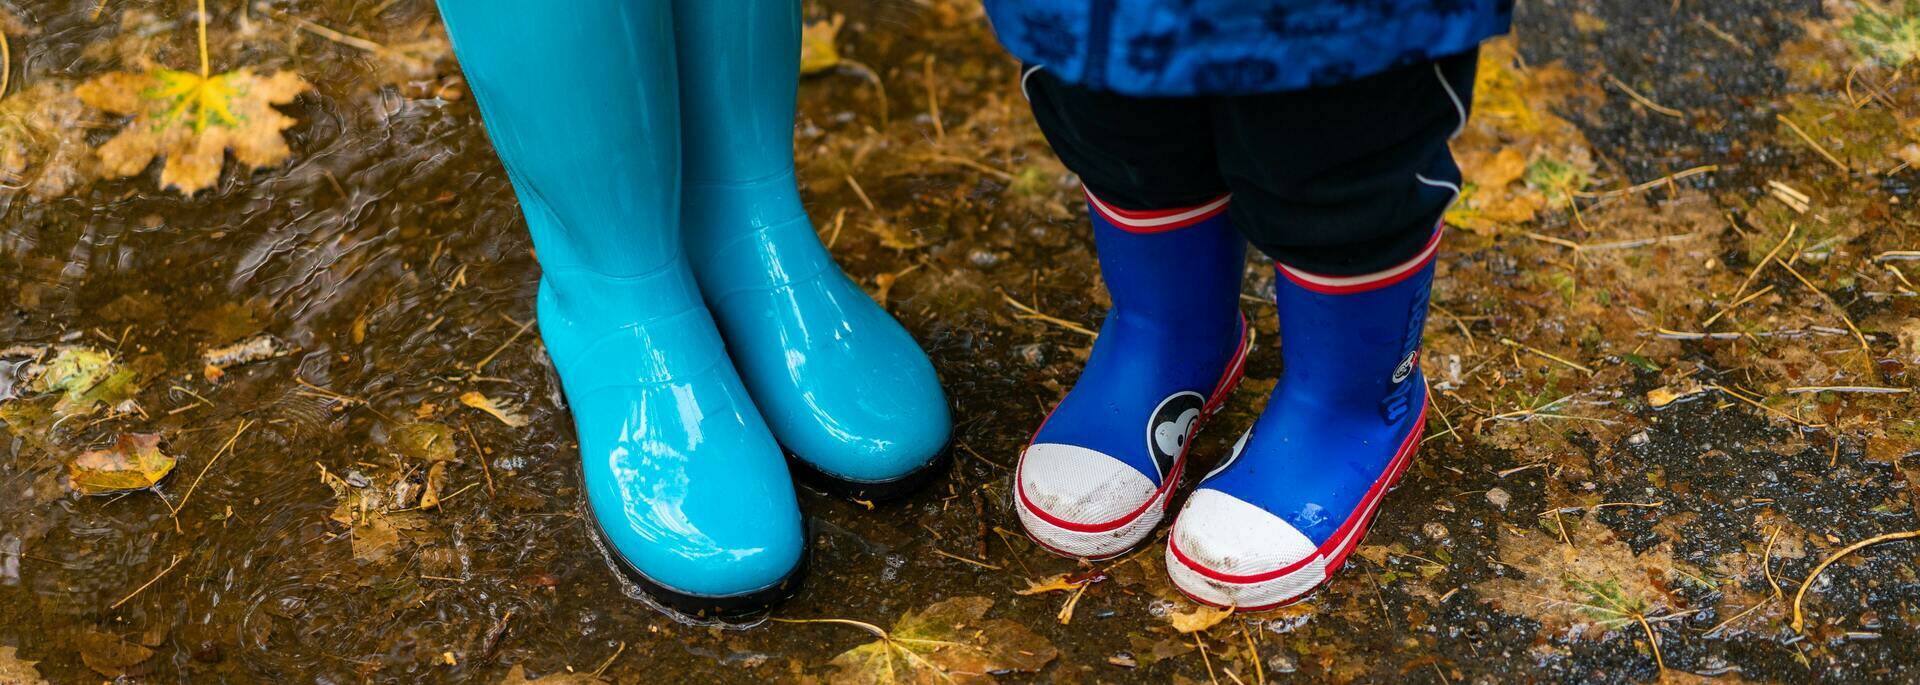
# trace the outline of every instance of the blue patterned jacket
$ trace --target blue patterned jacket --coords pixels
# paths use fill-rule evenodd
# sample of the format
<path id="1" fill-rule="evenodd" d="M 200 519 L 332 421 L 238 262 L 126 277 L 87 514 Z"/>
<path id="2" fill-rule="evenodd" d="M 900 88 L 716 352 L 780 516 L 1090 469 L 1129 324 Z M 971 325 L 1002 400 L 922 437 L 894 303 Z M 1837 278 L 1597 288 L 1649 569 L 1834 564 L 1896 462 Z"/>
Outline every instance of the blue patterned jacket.
<path id="1" fill-rule="evenodd" d="M 1485 39 L 1508 31 L 1514 0 L 982 0 L 999 39 L 1012 54 L 1028 64 L 1043 65 L 1061 79 L 1090 88 L 1137 96 L 1238 95 L 1293 90 L 1348 81 L 1399 66 L 1468 51 Z"/>

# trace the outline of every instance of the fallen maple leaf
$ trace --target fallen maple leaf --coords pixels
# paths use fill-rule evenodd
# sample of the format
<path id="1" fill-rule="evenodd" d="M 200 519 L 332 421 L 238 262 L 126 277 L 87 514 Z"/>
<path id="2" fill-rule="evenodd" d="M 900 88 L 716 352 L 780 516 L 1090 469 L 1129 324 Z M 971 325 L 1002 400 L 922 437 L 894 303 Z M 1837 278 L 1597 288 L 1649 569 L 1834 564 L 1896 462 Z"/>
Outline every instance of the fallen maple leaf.
<path id="1" fill-rule="evenodd" d="M 152 434 L 121 434 L 113 448 L 84 452 L 69 465 L 69 481 L 73 489 L 82 494 L 94 495 L 149 488 L 170 473 L 176 460 L 159 450 L 160 436 Z"/>
<path id="2" fill-rule="evenodd" d="M 124 129 L 97 149 L 103 177 L 116 178 L 142 173 L 158 155 L 166 157 L 160 182 L 189 196 L 216 183 L 229 149 L 244 166 L 261 167 L 279 163 L 292 154 L 281 133 L 298 122 L 272 107 L 287 104 L 311 86 L 295 72 L 283 71 L 267 76 L 256 76 L 248 67 L 212 76 L 158 68 L 141 73 L 115 72 L 99 76 L 77 87 L 75 93 L 85 104 L 107 112 L 133 116 Z"/>
<path id="3" fill-rule="evenodd" d="M 890 632 L 866 623 L 841 619 L 781 620 L 792 623 L 830 623 L 861 627 L 879 639 L 839 654 L 830 663 L 835 669 L 828 682 L 836 684 L 873 684 L 992 683 L 994 673 L 1037 672 L 1057 656 L 1057 650 L 1048 640 L 1019 624 L 1005 619 L 983 619 L 994 602 L 986 597 L 959 597 L 938 602 L 921 611 L 905 613 Z"/>

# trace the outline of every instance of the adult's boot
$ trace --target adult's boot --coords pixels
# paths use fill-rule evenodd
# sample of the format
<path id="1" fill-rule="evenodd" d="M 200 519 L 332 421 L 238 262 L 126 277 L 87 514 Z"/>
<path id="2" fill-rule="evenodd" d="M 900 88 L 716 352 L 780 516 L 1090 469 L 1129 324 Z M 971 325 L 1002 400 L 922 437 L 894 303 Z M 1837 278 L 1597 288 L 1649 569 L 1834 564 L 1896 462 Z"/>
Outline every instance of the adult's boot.
<path id="1" fill-rule="evenodd" d="M 665 2 L 450 0 L 439 6 L 493 142 L 521 202 L 542 270 L 537 303 L 539 330 L 562 383 L 578 436 L 584 485 L 594 524 L 618 567 L 664 605 L 688 614 L 725 617 L 756 613 L 795 588 L 804 556 L 805 538 L 792 484 L 780 451 L 729 360 L 682 248 L 680 224 L 680 115 L 670 6 Z"/>
<path id="2" fill-rule="evenodd" d="M 801 203 L 794 178 L 793 141 L 801 19 L 799 0 L 675 0 L 685 164 L 683 229 L 700 287 L 717 320 L 734 362 L 775 437 L 814 482 L 863 500 L 903 495 L 935 473 L 947 450 L 951 427 L 947 401 L 929 359 L 905 329 L 844 274 L 821 243 Z"/>

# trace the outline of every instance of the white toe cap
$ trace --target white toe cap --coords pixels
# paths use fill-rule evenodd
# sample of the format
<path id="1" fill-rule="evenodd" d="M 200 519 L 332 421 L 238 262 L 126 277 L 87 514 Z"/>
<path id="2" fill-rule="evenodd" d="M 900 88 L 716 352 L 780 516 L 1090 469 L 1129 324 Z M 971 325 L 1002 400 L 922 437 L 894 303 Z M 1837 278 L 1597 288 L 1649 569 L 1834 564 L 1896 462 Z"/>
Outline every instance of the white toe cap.
<path id="1" fill-rule="evenodd" d="M 1167 567 L 1175 586 L 1195 598 L 1215 605 L 1252 609 L 1269 607 L 1296 599 L 1324 581 L 1328 576 L 1327 560 L 1308 537 L 1277 516 L 1224 492 L 1203 488 L 1196 491 L 1181 510 L 1168 540 Z"/>
<path id="2" fill-rule="evenodd" d="M 1052 443 L 1031 444 L 1023 455 L 1016 477 L 1015 507 L 1028 532 L 1038 541 L 1060 553 L 1078 557 L 1101 558 L 1117 555 L 1135 546 L 1148 535 L 1164 515 L 1165 492 L 1148 477 L 1114 457 L 1083 447 Z"/>

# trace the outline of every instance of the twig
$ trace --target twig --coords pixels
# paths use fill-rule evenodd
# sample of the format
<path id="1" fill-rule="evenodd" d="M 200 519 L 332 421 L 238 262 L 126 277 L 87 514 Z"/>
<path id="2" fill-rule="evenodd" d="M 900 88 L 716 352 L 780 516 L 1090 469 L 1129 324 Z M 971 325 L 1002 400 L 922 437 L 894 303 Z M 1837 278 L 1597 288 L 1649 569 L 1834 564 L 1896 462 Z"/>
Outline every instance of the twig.
<path id="1" fill-rule="evenodd" d="M 1850 171 L 1847 165 L 1816 141 L 1794 122 L 1783 114 L 1776 114 L 1776 119 L 1785 125 L 1802 140 L 1817 151 L 1821 156 L 1844 172 Z"/>
<path id="2" fill-rule="evenodd" d="M 1256 673 L 1256 681 L 1257 685 L 1264 685 L 1267 681 L 1257 646 L 1251 635 L 1250 630 L 1244 621 L 1240 623 L 1243 630 L 1243 635 L 1247 642 L 1251 659 L 1255 667 Z"/>
<path id="3" fill-rule="evenodd" d="M 1817 294 L 1831 306 L 1857 340 L 1865 356 L 1864 360 L 1870 377 L 1875 374 L 1875 370 L 1870 345 L 1842 306 L 1827 293 L 1814 285 L 1794 268 L 1790 260 L 1777 263 L 1802 284 Z"/>
<path id="4" fill-rule="evenodd" d="M 1894 260 L 1920 260 L 1920 250 L 1894 250 L 1880 253 L 1873 257 L 1873 261 L 1880 262 Z"/>
<path id="5" fill-rule="evenodd" d="M 467 435 L 475 451 L 476 459 L 480 461 L 483 468 L 483 474 L 490 496 L 495 494 L 495 487 L 490 472 L 489 460 L 484 450 L 478 442 L 470 427 L 470 423 L 463 419 L 463 430 Z"/>
<path id="6" fill-rule="evenodd" d="M 1772 261 L 1791 239 L 1797 230 L 1797 224 L 1790 224 L 1788 230 L 1779 241 L 1763 258 L 1760 262 L 1756 264 L 1734 293 L 1734 297 L 1740 297 L 1753 282 L 1761 271 Z"/>
<path id="7" fill-rule="evenodd" d="M 134 590 L 129 594 L 110 606 L 108 610 L 115 610 L 151 586 L 171 571 L 183 560 L 185 555 L 175 555 L 171 563 L 151 579 Z"/>
<path id="8" fill-rule="evenodd" d="M 1721 310 L 1703 322 L 1702 327 L 1707 328 L 1712 326 L 1714 322 L 1741 306 L 1772 291 L 1775 286 L 1769 285 L 1764 288 L 1739 299 Z"/>
<path id="9" fill-rule="evenodd" d="M 1627 84 L 1611 74 L 1607 74 L 1607 79 L 1612 85 L 1621 90 L 1636 102 L 1657 113 L 1671 117 L 1685 119 L 1685 112 L 1660 105 L 1638 92 Z"/>
<path id="10" fill-rule="evenodd" d="M 231 450 L 240 436 L 251 424 L 251 420 L 243 419 L 233 435 L 206 463 L 189 486 L 179 503 L 170 507 L 170 514 L 175 516 L 181 511 L 196 489 L 198 484 L 212 465 L 220 459 L 223 455 Z"/>
<path id="11" fill-rule="evenodd" d="M 1594 370 L 1589 367 L 1523 344 L 1508 338 L 1503 337 L 1500 341 L 1501 344 L 1528 352 L 1583 372 L 1591 376 L 1595 374 Z"/>
<path id="12" fill-rule="evenodd" d="M 519 328 L 503 343 L 480 361 L 475 364 L 473 372 L 478 373 L 493 360 L 521 337 L 536 320 L 530 317 L 526 322 L 520 324 Z"/>
<path id="13" fill-rule="evenodd" d="M 926 87 L 929 106 L 929 115 L 932 121 L 936 135 L 936 141 L 944 142 L 945 132 L 941 119 L 938 96 L 934 76 L 934 66 L 936 55 L 928 54 L 923 62 L 924 70 L 924 80 Z"/>
<path id="14" fill-rule="evenodd" d="M 1844 393 L 1877 394 L 1906 394 L 1913 391 L 1909 388 L 1870 386 L 1800 386 L 1786 389 L 1786 394 L 1795 394 L 1829 392 Z"/>
<path id="15" fill-rule="evenodd" d="M 1784 526 L 1776 526 L 1773 532 L 1769 535 L 1768 542 L 1763 555 L 1763 575 L 1773 591 L 1772 599 L 1784 599 L 1784 595 L 1778 583 L 1771 572 L 1771 557 L 1776 541 Z"/>
<path id="16" fill-rule="evenodd" d="M 1010 295 L 1002 291 L 1003 299 L 1009 304 L 1025 314 L 1015 317 L 1018 318 L 1038 320 L 1056 325 L 1071 331 L 1093 338 L 1098 338 L 1098 333 L 1073 322 L 1058 318 L 1044 313 L 1015 299 Z"/>
<path id="17" fill-rule="evenodd" d="M 1578 191 L 1572 192 L 1573 196 L 1589 199 L 1607 198 L 1636 193 L 1670 183 L 1678 180 L 1696 175 L 1718 171 L 1719 167 L 1716 163 L 1692 168 L 1625 188 L 1598 192 Z"/>
<path id="18" fill-rule="evenodd" d="M 858 198 L 869 211 L 877 211 L 876 205 L 871 200 L 856 179 L 849 173 L 843 175 L 844 179 L 855 193 Z"/>
<path id="19" fill-rule="evenodd" d="M 1726 387 L 1717 385 L 1704 385 L 1704 389 L 1721 391 L 1745 403 L 1770 413 L 1780 416 L 1804 427 L 1815 428 L 1823 427 L 1823 424 L 1815 424 L 1778 409 L 1773 408 Z"/>
<path id="20" fill-rule="evenodd" d="M 624 651 L 627 645 L 625 641 L 621 641 L 618 646 L 615 652 L 602 663 L 597 669 L 592 672 L 592 677 L 597 679 L 601 677 L 612 664 Z"/>
<path id="21" fill-rule="evenodd" d="M 932 552 L 940 556 L 990 570 L 1003 570 L 1004 567 L 950 553 L 936 547 L 930 548 Z"/>
<path id="22" fill-rule="evenodd" d="M 1207 671 L 1209 675 L 1210 681 L 1214 685 L 1218 685 L 1218 680 L 1210 661 L 1204 643 L 1201 639 L 1198 631 L 1196 631 L 1193 636 Z"/>
<path id="23" fill-rule="evenodd" d="M 389 48 L 371 40 L 354 36 L 290 14 L 263 2 L 256 5 L 261 9 L 276 17 L 293 23 L 298 27 L 330 41 L 376 54 L 386 53 Z"/>
<path id="24" fill-rule="evenodd" d="M 1920 530 L 1915 530 L 1881 535 L 1852 544 L 1836 552 L 1817 565 L 1804 581 L 1793 599 L 1793 616 L 1792 627 L 1795 632 L 1804 634 L 1804 619 L 1802 611 L 1802 599 L 1813 583 L 1826 568 L 1844 556 L 1869 546 L 1890 541 L 1920 537 Z"/>
<path id="25" fill-rule="evenodd" d="M 10 81 L 11 59 L 9 41 L 6 36 L 4 30 L 0 30 L 0 100 L 4 100 Z"/>
<path id="26" fill-rule="evenodd" d="M 1661 652 L 1658 639 L 1643 613 L 1636 612 L 1632 615 L 1641 625 L 1650 643 L 1660 674 L 1664 678 L 1667 669 Z"/>

